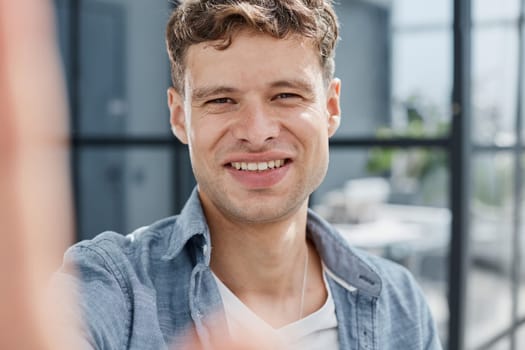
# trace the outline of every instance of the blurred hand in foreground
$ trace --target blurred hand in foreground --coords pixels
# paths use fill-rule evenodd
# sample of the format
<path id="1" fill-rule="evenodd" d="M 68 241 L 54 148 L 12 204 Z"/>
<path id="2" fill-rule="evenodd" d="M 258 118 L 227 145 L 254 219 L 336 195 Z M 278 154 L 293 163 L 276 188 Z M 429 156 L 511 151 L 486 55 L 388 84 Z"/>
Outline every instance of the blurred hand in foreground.
<path id="1" fill-rule="evenodd" d="M 59 266 L 64 248 L 71 242 L 72 222 L 67 165 L 68 150 L 65 93 L 55 38 L 51 2 L 46 0 L 0 0 L 0 220 L 1 224 L 0 267 L 0 349 L 54 349 L 67 348 L 67 341 L 58 336 L 58 323 L 61 308 L 68 304 L 63 298 L 63 305 L 49 305 L 46 293 L 47 281 L 52 271 Z"/>

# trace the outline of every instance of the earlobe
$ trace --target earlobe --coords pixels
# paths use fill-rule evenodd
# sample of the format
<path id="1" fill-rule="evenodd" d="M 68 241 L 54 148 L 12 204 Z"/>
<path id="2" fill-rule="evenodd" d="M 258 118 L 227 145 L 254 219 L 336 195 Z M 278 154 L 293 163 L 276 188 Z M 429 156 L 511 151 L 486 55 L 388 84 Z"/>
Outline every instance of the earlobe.
<path id="1" fill-rule="evenodd" d="M 328 133 L 329 137 L 333 136 L 337 130 L 340 124 L 340 115 L 341 111 L 340 106 L 340 97 L 341 81 L 336 78 L 332 80 L 328 89 L 327 100 L 327 110 L 329 115 L 328 120 Z"/>
<path id="2" fill-rule="evenodd" d="M 338 128 L 340 124 L 340 116 L 338 115 L 332 115 L 329 117 L 328 128 L 328 134 L 330 137 L 334 135 Z"/>
<path id="3" fill-rule="evenodd" d="M 170 120 L 171 128 L 173 133 L 182 143 L 187 144 L 188 142 L 186 128 L 186 123 L 184 109 L 183 99 L 181 95 L 171 86 L 167 91 L 167 95 L 168 105 L 170 112 Z"/>

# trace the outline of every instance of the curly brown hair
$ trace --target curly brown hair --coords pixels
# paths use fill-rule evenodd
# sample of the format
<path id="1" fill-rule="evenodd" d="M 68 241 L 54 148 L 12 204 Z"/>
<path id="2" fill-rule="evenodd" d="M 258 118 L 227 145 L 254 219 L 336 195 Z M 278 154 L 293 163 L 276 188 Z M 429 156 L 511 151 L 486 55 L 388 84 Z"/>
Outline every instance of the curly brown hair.
<path id="1" fill-rule="evenodd" d="M 334 64 L 335 48 L 339 33 L 338 22 L 331 0 L 182 0 L 181 4 L 173 11 L 167 25 L 166 34 L 166 43 L 170 61 L 172 81 L 175 89 L 182 94 L 184 90 L 184 84 L 185 54 L 191 45 L 209 41 L 217 41 L 216 49 L 224 49 L 228 48 L 235 33 L 242 29 L 249 29 L 259 33 L 263 33 L 279 39 L 295 34 L 311 39 L 319 51 L 319 56 L 324 78 L 327 82 L 332 79 L 335 68 Z"/>

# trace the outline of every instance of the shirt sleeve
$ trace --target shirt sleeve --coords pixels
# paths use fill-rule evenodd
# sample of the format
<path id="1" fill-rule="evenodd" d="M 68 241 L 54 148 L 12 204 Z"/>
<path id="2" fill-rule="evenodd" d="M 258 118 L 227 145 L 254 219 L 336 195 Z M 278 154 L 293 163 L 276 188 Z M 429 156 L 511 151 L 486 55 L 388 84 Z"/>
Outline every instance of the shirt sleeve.
<path id="1" fill-rule="evenodd" d="M 410 273 L 409 277 L 414 294 L 414 298 L 416 298 L 415 305 L 417 306 L 417 310 L 419 310 L 419 317 L 421 328 L 421 336 L 422 348 L 426 350 L 442 350 L 442 346 L 440 342 L 438 331 L 432 314 L 425 297 L 422 291 L 417 283 Z"/>
<path id="2" fill-rule="evenodd" d="M 71 325 L 81 325 L 73 330 L 79 338 L 77 343 L 83 344 L 82 349 L 126 349 L 131 319 L 130 302 L 128 295 L 128 289 L 117 268 L 109 256 L 103 250 L 96 247 L 78 245 L 72 247 L 66 252 L 61 269 L 53 276 L 52 285 L 72 291 L 78 308 L 69 312 L 67 316 L 71 324 L 64 327 L 74 327 Z"/>

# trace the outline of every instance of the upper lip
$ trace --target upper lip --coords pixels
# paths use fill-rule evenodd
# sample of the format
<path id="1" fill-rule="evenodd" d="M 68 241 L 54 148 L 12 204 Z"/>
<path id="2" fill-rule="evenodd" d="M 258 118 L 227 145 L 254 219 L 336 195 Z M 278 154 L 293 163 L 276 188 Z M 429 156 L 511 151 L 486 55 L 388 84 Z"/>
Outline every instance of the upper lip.
<path id="1" fill-rule="evenodd" d="M 224 165 L 228 165 L 234 162 L 242 162 L 251 163 L 266 162 L 274 160 L 287 159 L 293 159 L 292 155 L 288 152 L 278 151 L 268 151 L 270 152 L 252 153 L 243 153 L 231 154 L 226 157 L 224 161 Z"/>

